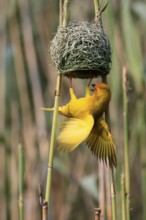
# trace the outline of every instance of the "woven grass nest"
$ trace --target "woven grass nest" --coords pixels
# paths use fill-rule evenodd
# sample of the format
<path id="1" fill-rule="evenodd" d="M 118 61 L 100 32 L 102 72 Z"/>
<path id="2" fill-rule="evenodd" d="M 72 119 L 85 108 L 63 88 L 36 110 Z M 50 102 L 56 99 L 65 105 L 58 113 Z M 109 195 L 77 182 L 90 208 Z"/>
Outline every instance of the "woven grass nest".
<path id="1" fill-rule="evenodd" d="M 67 27 L 59 27 L 55 36 L 51 43 L 50 50 L 51 57 L 54 64 L 57 70 L 64 76 L 76 78 L 91 78 L 99 76 L 107 75 L 110 71 L 111 67 L 111 49 L 109 41 L 106 35 L 103 30 L 102 26 L 95 23 L 83 22 L 77 23 L 69 23 Z"/>

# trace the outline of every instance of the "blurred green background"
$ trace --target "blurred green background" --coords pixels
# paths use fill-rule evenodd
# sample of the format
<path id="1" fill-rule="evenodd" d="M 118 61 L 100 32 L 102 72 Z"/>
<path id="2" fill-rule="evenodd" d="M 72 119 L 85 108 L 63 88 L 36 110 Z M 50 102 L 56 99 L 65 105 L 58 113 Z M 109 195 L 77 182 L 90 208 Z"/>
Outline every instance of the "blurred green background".
<path id="1" fill-rule="evenodd" d="M 49 44 L 55 33 L 59 22 L 59 1 L 55 0 L 1 0 L 0 3 L 0 220 L 18 219 L 18 143 L 22 143 L 25 153 L 24 198 L 25 220 L 41 219 L 38 191 L 38 183 L 42 184 L 44 194 L 45 189 L 50 136 L 52 120 L 52 113 L 46 113 L 40 110 L 40 107 L 53 107 L 56 78 L 56 72 L 51 62 L 49 55 Z M 131 220 L 146 220 L 146 174 L 146 1 L 134 0 L 110 0 L 107 8 L 102 16 L 105 31 L 110 39 L 112 50 L 112 68 L 108 79 L 112 92 L 112 100 L 110 106 L 112 133 L 114 137 L 117 148 L 118 167 L 116 171 L 116 184 L 118 220 L 121 219 L 121 174 L 124 168 L 123 125 L 122 88 L 122 66 L 126 64 L 128 71 L 128 85 L 130 137 L 129 141 L 130 153 L 131 193 Z M 109 179 L 105 177 L 106 192 L 102 188 L 102 183 L 100 179 L 104 175 L 108 176 L 109 170 L 98 163 L 85 146 L 81 147 L 69 154 L 65 155 L 55 150 L 54 166 L 52 186 L 51 205 L 50 219 L 61 220 L 73 220 L 94 219 L 94 207 L 105 206 L 106 213 L 103 212 L 101 219 L 111 219 L 109 191 Z M 70 21 L 94 21 L 94 8 L 93 1 L 89 0 L 70 0 Z M 69 87 L 69 79 L 63 78 L 62 83 L 60 101 L 60 105 L 65 104 L 69 99 L 68 89 Z M 73 79 L 73 86 L 76 94 L 81 97 L 84 93 L 87 80 Z M 102 200 L 102 193 L 106 194 L 106 205 Z M 102 8 L 106 3 L 106 1 L 101 1 Z M 59 121 L 63 118 L 59 117 Z"/>

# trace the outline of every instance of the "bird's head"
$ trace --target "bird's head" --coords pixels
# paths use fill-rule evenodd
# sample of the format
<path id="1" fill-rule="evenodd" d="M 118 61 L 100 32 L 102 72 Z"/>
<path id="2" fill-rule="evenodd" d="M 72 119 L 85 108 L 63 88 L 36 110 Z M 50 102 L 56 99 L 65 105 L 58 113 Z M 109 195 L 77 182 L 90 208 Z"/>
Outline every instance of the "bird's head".
<path id="1" fill-rule="evenodd" d="M 102 95 L 107 95 L 111 96 L 111 92 L 109 86 L 104 83 L 99 83 L 95 85 L 96 84 L 92 84 L 93 88 L 94 86 L 94 90 L 93 90 L 95 95 L 99 94 L 98 95 L 102 94 L 100 95 L 104 94 Z"/>

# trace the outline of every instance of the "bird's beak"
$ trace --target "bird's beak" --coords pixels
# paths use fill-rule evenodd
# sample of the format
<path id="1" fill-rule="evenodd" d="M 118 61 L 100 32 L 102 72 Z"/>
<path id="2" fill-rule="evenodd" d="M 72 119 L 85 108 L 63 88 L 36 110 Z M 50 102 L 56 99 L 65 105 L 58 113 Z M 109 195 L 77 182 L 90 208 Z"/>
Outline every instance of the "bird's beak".
<path id="1" fill-rule="evenodd" d="M 94 91 L 95 84 L 91 84 L 91 86 L 94 88 L 90 89 L 93 93 Z"/>
<path id="2" fill-rule="evenodd" d="M 90 89 L 93 93 L 94 91 L 95 84 L 91 84 L 91 86 L 94 88 Z"/>

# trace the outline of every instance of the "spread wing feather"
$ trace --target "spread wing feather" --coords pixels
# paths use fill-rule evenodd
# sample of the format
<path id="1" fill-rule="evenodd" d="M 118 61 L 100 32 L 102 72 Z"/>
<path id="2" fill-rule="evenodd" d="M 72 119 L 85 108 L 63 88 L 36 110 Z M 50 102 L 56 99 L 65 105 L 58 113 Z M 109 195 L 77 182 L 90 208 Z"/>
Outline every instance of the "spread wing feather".
<path id="1" fill-rule="evenodd" d="M 87 138 L 92 129 L 94 124 L 94 120 L 92 116 L 93 115 L 87 115 L 87 116 L 81 119 L 77 118 L 70 118 L 63 122 L 62 122 L 61 126 L 60 133 L 57 139 L 57 144 L 59 149 L 65 152 L 74 150 L 77 146 Z"/>
<path id="2" fill-rule="evenodd" d="M 86 141 L 86 143 L 94 155 L 101 160 L 103 160 L 107 165 L 107 160 L 109 163 L 110 167 L 117 166 L 117 162 L 115 149 L 115 145 L 110 132 L 108 126 L 103 118 L 102 117 L 98 119 L 97 119 Z"/>

